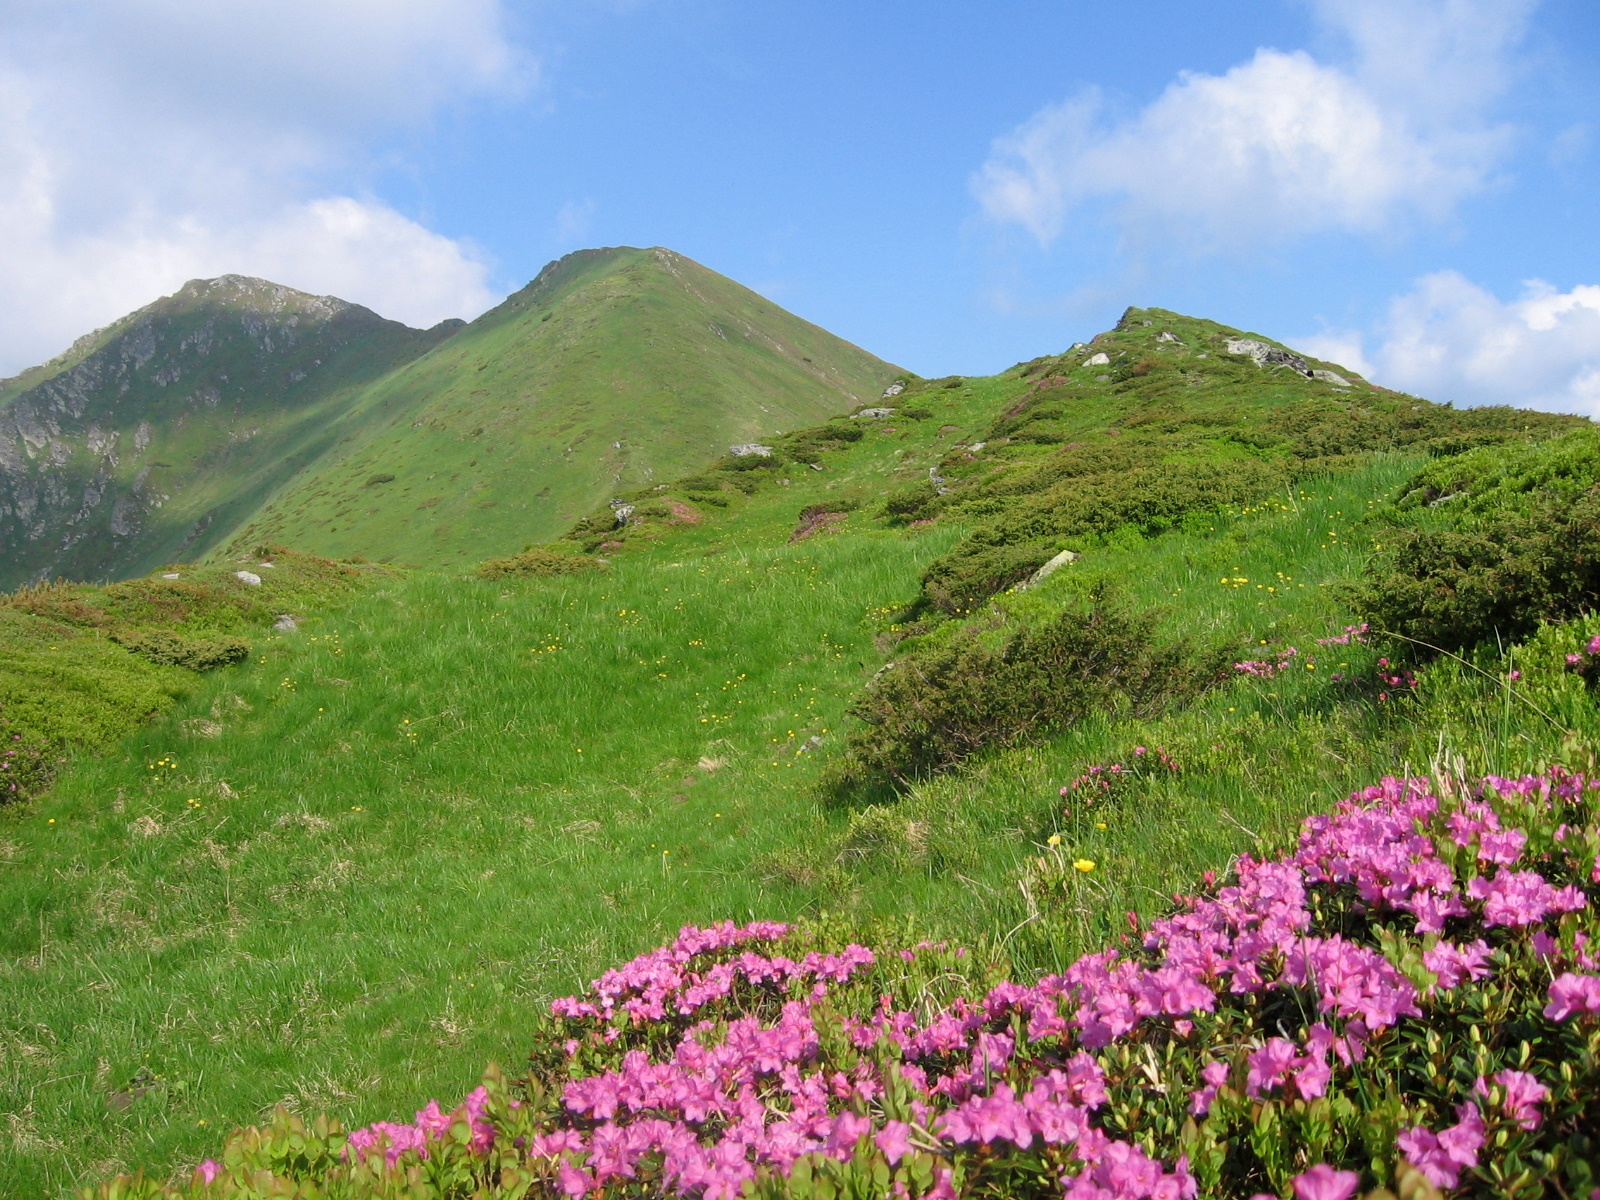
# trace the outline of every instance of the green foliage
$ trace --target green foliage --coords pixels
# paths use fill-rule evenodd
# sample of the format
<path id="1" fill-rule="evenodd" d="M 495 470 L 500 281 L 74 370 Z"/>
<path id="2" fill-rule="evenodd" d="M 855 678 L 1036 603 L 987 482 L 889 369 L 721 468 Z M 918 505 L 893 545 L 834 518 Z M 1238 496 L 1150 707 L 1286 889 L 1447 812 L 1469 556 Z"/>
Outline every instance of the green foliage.
<path id="1" fill-rule="evenodd" d="M 507 578 L 546 578 L 567 575 L 576 575 L 602 569 L 603 565 L 593 558 L 579 553 L 569 544 L 556 544 L 531 546 L 515 556 L 487 560 L 478 566 L 475 573 L 481 580 L 495 580 Z"/>
<path id="2" fill-rule="evenodd" d="M 992 628 L 973 623 L 943 645 L 913 652 L 885 668 L 848 710 L 863 726 L 849 734 L 850 755 L 835 785 L 836 794 L 887 784 L 902 788 L 934 773 L 951 770 L 980 750 L 1008 747 L 1047 736 L 1094 713 L 1145 717 L 1213 686 L 1226 672 L 1230 647 L 1197 650 L 1187 638 L 1161 640 L 1157 615 L 1133 610 L 1098 586 L 1080 603 L 1069 606 L 1045 624 Z"/>
<path id="3" fill-rule="evenodd" d="M 0 599 L 0 737 L 11 736 L 28 769 L 14 771 L 16 786 L 0 788 L 0 799 L 19 799 L 42 789 L 69 751 L 101 752 L 196 690 L 198 673 L 242 663 L 252 650 L 243 634 L 260 636 L 282 613 L 329 607 L 352 592 L 367 569 L 263 547 L 274 554 L 271 567 L 251 560 L 264 582 L 252 587 L 226 568 L 179 567 L 162 573 L 176 578 L 152 577 L 103 586 L 60 583 L 23 588 Z"/>
<path id="4" fill-rule="evenodd" d="M 932 564 L 924 576 L 924 594 L 938 609 L 951 614 L 970 611 L 990 595 L 1023 580 L 1063 548 L 1083 549 L 1088 535 L 1107 535 L 1130 525 L 1143 534 L 1163 533 L 1186 515 L 1241 504 L 1281 489 L 1288 480 L 1274 464 L 1241 458 L 1233 462 L 1170 463 L 1160 467 L 1140 467 L 1070 474 L 1036 492 L 1026 487 L 998 494 L 1006 501 L 999 514 L 969 536 L 952 553 Z M 1063 471 L 1063 463 L 1052 463 L 1051 470 Z"/>
<path id="5" fill-rule="evenodd" d="M 23 800 L 41 790 L 48 784 L 61 760 L 31 728 L 25 728 L 10 717 L 4 707 L 0 705 L 0 805 Z"/>
<path id="6" fill-rule="evenodd" d="M 242 662 L 250 655 L 250 645 L 242 639 L 228 637 L 204 639 L 185 637 L 165 629 L 150 630 L 115 630 L 108 635 L 110 640 L 142 658 L 158 665 L 174 666 L 197 672 L 201 672 Z"/>
<path id="7" fill-rule="evenodd" d="M 1354 598 L 1360 613 L 1380 630 L 1406 638 L 1408 656 L 1427 658 L 1440 651 L 1461 652 L 1485 642 L 1508 643 L 1524 639 L 1544 621 L 1562 620 L 1600 607 L 1600 432 L 1587 430 L 1535 446 L 1499 453 L 1479 451 L 1431 466 L 1408 480 L 1395 503 L 1372 517 L 1385 525 L 1386 554 L 1374 560 Z"/>

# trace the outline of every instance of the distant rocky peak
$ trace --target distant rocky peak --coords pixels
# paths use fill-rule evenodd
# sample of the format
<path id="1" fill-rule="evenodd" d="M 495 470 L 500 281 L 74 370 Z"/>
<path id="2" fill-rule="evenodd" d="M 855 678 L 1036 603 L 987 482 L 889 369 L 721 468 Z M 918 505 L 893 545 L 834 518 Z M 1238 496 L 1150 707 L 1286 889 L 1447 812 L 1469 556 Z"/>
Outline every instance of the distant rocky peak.
<path id="1" fill-rule="evenodd" d="M 169 300 L 174 308 L 221 307 L 274 315 L 295 314 L 323 321 L 360 307 L 333 296 L 312 294 L 259 278 L 235 274 L 227 274 L 216 278 L 189 280 Z"/>

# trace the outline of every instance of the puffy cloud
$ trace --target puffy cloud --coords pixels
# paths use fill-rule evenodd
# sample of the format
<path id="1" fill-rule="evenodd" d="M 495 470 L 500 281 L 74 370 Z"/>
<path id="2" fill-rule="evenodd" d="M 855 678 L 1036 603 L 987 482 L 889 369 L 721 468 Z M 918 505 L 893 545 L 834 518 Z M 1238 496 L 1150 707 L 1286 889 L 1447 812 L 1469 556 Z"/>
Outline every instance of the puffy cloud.
<path id="1" fill-rule="evenodd" d="M 1600 417 L 1600 285 L 1579 285 L 1564 293 L 1542 280 L 1527 281 L 1520 297 L 1507 303 L 1454 271 L 1444 271 L 1423 277 L 1412 291 L 1394 300 L 1373 354 L 1373 378 L 1387 386 L 1463 405 L 1498 403 Z"/>
<path id="2" fill-rule="evenodd" d="M 46 358 L 79 334 L 176 288 L 187 278 L 233 272 L 262 275 L 310 291 L 332 292 L 414 324 L 474 314 L 493 302 L 484 262 L 471 246 L 442 237 L 350 185 L 373 138 L 425 120 L 443 105 L 525 87 L 535 72 L 505 33 L 500 0 L 281 0 L 269 5 L 227 0 L 20 0 L 0 20 L 0 315 L 0 374 Z"/>
<path id="3" fill-rule="evenodd" d="M 1212 250 L 1324 230 L 1374 231 L 1407 217 L 1440 218 L 1463 196 L 1481 187 L 1507 141 L 1507 132 L 1486 120 L 1485 107 L 1504 88 L 1508 57 L 1524 27 L 1531 0 L 1321 0 L 1315 10 L 1353 50 L 1347 67 L 1321 63 L 1304 51 L 1258 50 L 1252 59 L 1219 76 L 1186 71 L 1150 104 L 1126 119 L 1112 118 L 1097 90 L 1045 109 L 999 142 L 972 184 L 989 218 L 1022 224 L 1044 244 L 1058 237 L 1070 217 L 1090 203 L 1105 204 L 1127 228 L 1157 227 L 1168 239 Z"/>

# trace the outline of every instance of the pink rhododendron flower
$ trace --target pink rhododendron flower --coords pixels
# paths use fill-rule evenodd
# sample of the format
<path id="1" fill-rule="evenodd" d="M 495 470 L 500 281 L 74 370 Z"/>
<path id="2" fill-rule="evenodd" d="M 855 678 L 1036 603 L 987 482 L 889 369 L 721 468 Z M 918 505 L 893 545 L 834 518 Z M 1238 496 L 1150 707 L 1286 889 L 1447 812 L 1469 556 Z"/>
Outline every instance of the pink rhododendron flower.
<path id="1" fill-rule="evenodd" d="M 1485 1142 L 1485 1131 L 1481 1115 L 1475 1103 L 1457 1106 L 1458 1123 L 1436 1134 L 1423 1127 L 1413 1127 L 1402 1132 L 1397 1140 L 1399 1147 L 1408 1160 L 1438 1188 L 1451 1188 L 1457 1186 L 1461 1170 L 1477 1166 L 1479 1152 Z"/>
<path id="2" fill-rule="evenodd" d="M 1524 926 L 1540 922 L 1551 912 L 1575 911 L 1586 906 L 1588 899 L 1575 887 L 1555 888 L 1535 871 L 1511 872 L 1501 868 L 1491 882 L 1478 875 L 1468 882 L 1467 893 L 1471 898 L 1484 901 L 1484 924 L 1489 927 L 1504 925 Z"/>
<path id="3" fill-rule="evenodd" d="M 1549 1001 L 1542 1014 L 1549 1020 L 1566 1020 L 1575 1014 L 1600 1015 L 1600 977 L 1566 972 L 1554 979 L 1548 989 Z"/>
<path id="4" fill-rule="evenodd" d="M 202 1184 L 210 1184 L 217 1178 L 221 1171 L 221 1164 L 214 1159 L 205 1159 L 198 1164 L 195 1169 L 195 1178 Z"/>
<path id="5" fill-rule="evenodd" d="M 906 1154 L 911 1151 L 910 1127 L 907 1123 L 892 1119 L 885 1122 L 884 1128 L 874 1136 L 874 1142 L 883 1153 L 891 1165 L 897 1165 Z"/>
<path id="6" fill-rule="evenodd" d="M 1486 964 L 1492 952 L 1487 943 L 1481 938 L 1466 946 L 1458 946 L 1449 942 L 1440 942 L 1423 954 L 1423 961 L 1427 969 L 1438 976 L 1438 988 L 1445 990 L 1453 989 L 1465 979 L 1480 980 L 1490 973 Z"/>
<path id="7" fill-rule="evenodd" d="M 1503 1090 L 1502 1108 L 1507 1118 L 1525 1130 L 1537 1129 L 1543 1118 L 1537 1107 L 1549 1097 L 1549 1091 L 1531 1073 L 1508 1069 L 1496 1074 L 1493 1079 Z M 1486 1081 L 1480 1075 L 1473 1090 L 1480 1096 L 1488 1097 L 1491 1093 Z"/>
<path id="8" fill-rule="evenodd" d="M 1337 1170 L 1325 1164 L 1319 1164 L 1294 1178 L 1292 1185 L 1297 1200 L 1350 1200 L 1359 1186 L 1359 1175 L 1354 1171 Z"/>

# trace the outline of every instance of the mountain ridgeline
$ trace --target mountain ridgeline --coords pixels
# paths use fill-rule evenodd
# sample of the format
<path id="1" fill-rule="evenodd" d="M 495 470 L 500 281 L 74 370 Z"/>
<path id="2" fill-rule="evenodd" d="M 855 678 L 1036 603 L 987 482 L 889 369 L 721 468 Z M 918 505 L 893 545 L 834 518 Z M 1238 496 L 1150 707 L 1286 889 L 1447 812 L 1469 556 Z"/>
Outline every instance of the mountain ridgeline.
<path id="1" fill-rule="evenodd" d="M 49 578 L 110 579 L 139 575 L 167 562 L 247 551 L 261 541 L 280 541 L 315 552 L 433 565 L 457 565 L 555 535 L 610 494 L 690 473 L 737 443 L 764 438 L 857 407 L 896 376 L 897 369 L 669 249 L 612 248 L 569 254 L 477 321 L 415 330 L 348 303 L 238 276 L 197 282 L 81 340 L 61 356 L 0 386 L 0 589 Z"/>
<path id="2" fill-rule="evenodd" d="M 228 276 L 189 283 L 177 292 L 79 340 L 67 353 L 0 386 L 0 588 L 51 577 L 100 578 L 139 574 L 165 562 L 198 556 L 303 466 L 330 451 L 329 420 L 346 409 L 360 388 L 447 338 L 459 322 L 420 332 L 333 297 L 317 297 L 251 278 Z"/>

